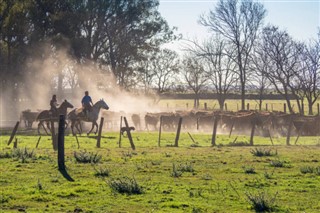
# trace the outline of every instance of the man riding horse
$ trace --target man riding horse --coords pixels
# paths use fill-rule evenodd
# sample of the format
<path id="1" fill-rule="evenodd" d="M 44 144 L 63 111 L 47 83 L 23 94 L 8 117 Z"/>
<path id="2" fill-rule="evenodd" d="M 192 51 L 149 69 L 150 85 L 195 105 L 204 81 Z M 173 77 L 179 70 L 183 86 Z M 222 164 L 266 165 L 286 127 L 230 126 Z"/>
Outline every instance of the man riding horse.
<path id="1" fill-rule="evenodd" d="M 52 97 L 52 99 L 50 101 L 50 111 L 53 116 L 58 116 L 58 109 L 56 108 L 60 105 L 57 103 L 57 101 L 55 93 Z"/>
<path id="2" fill-rule="evenodd" d="M 93 103 L 88 91 L 85 91 L 85 96 L 83 97 L 81 102 L 83 107 L 83 111 L 85 116 L 88 117 L 88 115 L 91 110 Z"/>

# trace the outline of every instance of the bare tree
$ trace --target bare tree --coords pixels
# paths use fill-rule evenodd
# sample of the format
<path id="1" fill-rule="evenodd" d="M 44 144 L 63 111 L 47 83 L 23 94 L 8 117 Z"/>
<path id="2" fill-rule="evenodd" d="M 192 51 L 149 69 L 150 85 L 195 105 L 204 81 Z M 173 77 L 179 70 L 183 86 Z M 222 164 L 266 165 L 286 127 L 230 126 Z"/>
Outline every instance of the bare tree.
<path id="1" fill-rule="evenodd" d="M 178 75 L 179 69 L 179 62 L 177 53 L 171 50 L 167 49 L 162 50 L 156 54 L 154 60 L 151 61 L 154 73 L 151 75 L 155 75 L 153 77 L 153 83 L 155 86 L 158 95 L 159 94 L 160 94 L 168 91 L 173 83 L 174 78 L 177 73 Z"/>
<path id="2" fill-rule="evenodd" d="M 300 61 L 301 65 L 301 69 L 299 73 L 298 72 L 299 78 L 300 83 L 301 81 L 301 89 L 307 100 L 308 104 L 308 114 L 311 115 L 313 114 L 313 109 L 312 109 L 314 104 L 320 96 L 320 31 L 318 35 L 318 40 L 310 41 L 309 45 L 305 47 L 304 51 L 301 55 L 301 59 Z"/>
<path id="3" fill-rule="evenodd" d="M 247 80 L 247 73 L 249 61 L 249 56 L 256 40 L 258 31 L 261 26 L 266 13 L 266 11 L 261 3 L 250 0 L 245 1 L 235 0 L 220 0 L 216 6 L 215 10 L 211 10 L 208 16 L 201 16 L 199 21 L 202 25 L 210 28 L 214 32 L 220 34 L 231 43 L 236 51 L 236 54 L 234 59 L 237 64 L 241 90 L 241 108 L 245 110 L 245 92 Z"/>
<path id="4" fill-rule="evenodd" d="M 199 105 L 199 101 L 200 97 L 199 96 L 201 92 L 205 87 L 208 80 L 208 78 L 206 74 L 201 60 L 197 60 L 195 57 L 188 55 L 190 56 L 185 56 L 185 57 L 182 64 L 182 74 L 189 88 L 193 91 L 195 95 L 194 100 L 194 108 L 198 109 Z"/>
<path id="5" fill-rule="evenodd" d="M 191 53 L 196 56 L 196 58 L 203 60 L 206 66 L 204 68 L 207 76 L 212 86 L 213 91 L 217 94 L 218 101 L 220 110 L 223 110 L 225 101 L 232 88 L 235 84 L 237 80 L 235 69 L 236 64 L 233 61 L 230 55 L 232 55 L 230 49 L 225 41 L 221 40 L 219 36 L 216 36 L 200 44 L 196 41 L 189 41 L 192 45 L 185 46 L 185 50 Z"/>
<path id="6" fill-rule="evenodd" d="M 265 75 L 269 80 L 275 88 L 279 94 L 280 94 L 285 98 L 290 112 L 293 113 L 293 109 L 290 100 L 290 95 L 293 95 L 296 99 L 300 110 L 299 93 L 299 82 L 297 78 L 298 66 L 299 59 L 301 52 L 302 48 L 301 44 L 294 41 L 293 40 L 286 31 L 280 31 L 277 27 L 273 26 L 269 26 L 264 28 L 262 38 L 263 46 L 261 50 L 264 57 L 267 58 L 269 66 L 265 71 Z"/>
<path id="7" fill-rule="evenodd" d="M 258 103 L 259 109 L 261 112 L 262 108 L 263 101 L 265 98 L 266 90 L 268 89 L 271 84 L 266 75 L 266 73 L 268 73 L 269 66 L 271 62 L 269 57 L 267 56 L 267 52 L 264 51 L 260 48 L 262 48 L 261 43 L 259 43 L 255 45 L 254 50 L 254 54 L 251 55 L 251 59 L 250 68 L 252 70 L 252 74 L 250 78 L 249 83 L 251 83 L 253 87 L 257 88 L 258 92 Z"/>

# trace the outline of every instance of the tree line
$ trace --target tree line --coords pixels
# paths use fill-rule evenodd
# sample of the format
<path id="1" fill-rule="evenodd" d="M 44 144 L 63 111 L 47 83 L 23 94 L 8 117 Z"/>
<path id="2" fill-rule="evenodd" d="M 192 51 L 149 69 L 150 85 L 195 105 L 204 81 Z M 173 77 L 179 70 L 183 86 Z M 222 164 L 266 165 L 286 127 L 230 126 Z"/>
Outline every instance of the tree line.
<path id="1" fill-rule="evenodd" d="M 305 100 L 309 109 L 309 114 L 313 114 L 312 107 L 320 95 L 320 29 L 316 38 L 307 42 L 297 41 L 285 30 L 271 24 L 265 25 L 266 8 L 258 1 L 220 0 L 207 14 L 199 16 L 199 24 L 208 28 L 212 36 L 203 41 L 193 40 L 185 40 L 181 55 L 172 50 L 162 48 L 163 44 L 181 38 L 175 32 L 175 28 L 170 26 L 158 11 L 159 1 L 155 0 L 90 0 L 0 0 L 0 59 L 1 91 L 24 86 L 23 82 L 27 75 L 32 75 L 34 70 L 26 66 L 36 60 L 50 58 L 57 71 L 53 76 L 52 86 L 61 91 L 66 87 L 81 88 L 86 84 L 85 74 L 91 73 L 92 69 L 77 69 L 77 67 L 96 67 L 103 74 L 112 74 L 115 78 L 115 83 L 125 90 L 134 91 L 138 90 L 148 94 L 152 93 L 161 94 L 170 91 L 181 91 L 190 90 L 195 94 L 194 107 L 199 106 L 199 95 L 206 90 L 217 94 L 220 109 L 224 108 L 224 103 L 231 91 L 238 91 L 241 95 L 241 108 L 245 110 L 245 97 L 249 89 L 254 87 L 259 95 L 259 105 L 261 109 L 265 93 L 273 89 L 286 100 L 289 111 L 294 112 L 289 98 L 294 97 L 302 114 Z M 63 49 L 70 60 L 62 62 L 57 53 Z M 99 86 L 104 87 L 110 83 L 101 81 Z"/>

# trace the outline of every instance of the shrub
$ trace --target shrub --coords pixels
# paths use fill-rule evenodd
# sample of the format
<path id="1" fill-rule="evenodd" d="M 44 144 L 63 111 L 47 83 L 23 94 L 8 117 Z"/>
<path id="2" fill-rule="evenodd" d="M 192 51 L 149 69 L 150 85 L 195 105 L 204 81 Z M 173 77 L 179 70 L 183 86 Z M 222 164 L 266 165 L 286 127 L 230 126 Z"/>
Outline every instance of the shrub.
<path id="1" fill-rule="evenodd" d="M 277 151 L 274 152 L 276 153 L 272 153 L 272 150 L 270 149 L 258 148 L 254 148 L 256 149 L 253 149 L 250 151 L 253 155 L 258 157 L 267 156 L 272 156 L 277 155 Z"/>
<path id="2" fill-rule="evenodd" d="M 182 172 L 176 167 L 174 163 L 173 164 L 173 169 L 171 175 L 173 177 L 178 177 L 182 176 Z"/>
<path id="3" fill-rule="evenodd" d="M 285 161 L 277 160 L 272 160 L 270 163 L 271 166 L 276 167 L 289 167 L 289 166 L 288 164 L 287 166 Z"/>
<path id="4" fill-rule="evenodd" d="M 22 149 L 18 148 L 13 149 L 12 156 L 13 157 L 19 159 L 21 159 L 22 163 L 24 163 L 28 161 L 28 159 L 34 159 L 36 157 L 35 154 L 34 150 L 28 150 L 25 146 L 24 150 L 22 147 Z"/>
<path id="5" fill-rule="evenodd" d="M 180 164 L 178 170 L 182 172 L 194 172 L 195 171 L 191 163 L 187 163 L 185 164 Z"/>
<path id="6" fill-rule="evenodd" d="M 133 178 L 123 177 L 125 178 L 120 178 L 114 179 L 109 182 L 109 185 L 114 192 L 117 192 L 121 194 L 129 194 L 127 195 L 136 194 L 142 194 L 143 192 L 141 185 L 140 187 L 139 185 L 134 178 Z"/>
<path id="7" fill-rule="evenodd" d="M 256 172 L 255 173 L 255 168 L 251 166 L 249 167 L 243 167 L 245 173 L 248 174 L 255 174 Z"/>
<path id="8" fill-rule="evenodd" d="M 257 212 L 269 212 L 274 210 L 275 205 L 274 205 L 277 194 L 277 192 L 273 198 L 272 198 L 264 192 L 259 192 L 256 194 L 252 194 L 247 192 L 246 195 L 248 199 L 251 204 L 253 209 Z"/>
<path id="9" fill-rule="evenodd" d="M 86 151 L 81 151 L 78 153 L 79 152 L 74 152 L 74 156 L 77 162 L 82 163 L 91 163 L 95 164 L 100 162 L 98 161 L 100 161 L 102 157 L 97 153 L 93 154 L 95 153 L 88 152 L 85 150 Z"/>
<path id="10" fill-rule="evenodd" d="M 109 177 L 110 173 L 110 170 L 108 168 L 104 167 L 99 167 L 98 169 L 94 168 L 95 170 L 95 174 L 93 175 L 100 177 Z"/>
<path id="11" fill-rule="evenodd" d="M 300 170 L 301 173 L 304 174 L 309 173 L 313 173 L 314 169 L 315 168 L 308 166 L 304 166 L 306 167 L 301 167 Z"/>
<path id="12" fill-rule="evenodd" d="M 319 176 L 320 176 L 320 166 L 319 166 L 314 169 L 314 173 Z"/>

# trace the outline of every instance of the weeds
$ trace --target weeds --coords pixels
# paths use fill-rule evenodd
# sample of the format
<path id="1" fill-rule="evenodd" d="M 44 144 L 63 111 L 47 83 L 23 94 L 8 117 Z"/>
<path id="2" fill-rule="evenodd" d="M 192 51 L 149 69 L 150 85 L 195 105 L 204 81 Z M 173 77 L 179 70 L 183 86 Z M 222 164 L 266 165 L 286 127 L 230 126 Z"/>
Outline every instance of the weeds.
<path id="1" fill-rule="evenodd" d="M 110 175 L 110 170 L 106 167 L 99 167 L 97 170 L 94 166 L 95 173 L 94 175 L 98 177 L 109 177 Z"/>
<path id="2" fill-rule="evenodd" d="M 95 164 L 99 163 L 100 159 L 101 161 L 102 156 L 97 153 L 93 154 L 95 153 L 88 152 L 85 150 L 86 151 L 81 151 L 78 153 L 79 152 L 74 152 L 74 156 L 77 162 L 80 163 L 91 163 Z"/>
<path id="3" fill-rule="evenodd" d="M 308 173 L 313 174 L 314 172 L 314 174 L 319 176 L 320 174 L 320 166 L 316 167 L 306 166 L 305 167 L 301 167 L 300 170 L 300 171 L 302 174 L 306 174 Z"/>
<path id="4" fill-rule="evenodd" d="M 184 164 L 180 164 L 178 170 L 182 172 L 194 172 L 195 171 L 191 163 L 186 163 Z"/>
<path id="5" fill-rule="evenodd" d="M 243 168 L 245 173 L 248 174 L 256 174 L 255 169 L 253 166 L 248 167 L 244 166 Z"/>
<path id="6" fill-rule="evenodd" d="M 277 151 L 277 150 L 273 153 L 271 149 L 258 148 L 254 148 L 256 149 L 253 149 L 250 151 L 253 155 L 258 157 L 269 156 L 274 156 L 278 154 Z"/>
<path id="7" fill-rule="evenodd" d="M 278 193 L 275 194 L 273 198 L 272 198 L 267 194 L 264 192 L 259 192 L 256 194 L 252 194 L 248 192 L 247 191 L 246 195 L 248 199 L 251 204 L 253 209 L 257 212 L 269 212 L 273 211 L 275 207 L 275 203 L 276 197 Z"/>
<path id="8" fill-rule="evenodd" d="M 110 181 L 108 183 L 112 190 L 121 194 L 129 194 L 127 195 L 136 194 L 142 194 L 143 192 L 142 187 L 138 184 L 134 178 L 124 177 L 125 178 L 120 178 L 114 179 Z"/>
<path id="9" fill-rule="evenodd" d="M 171 176 L 177 178 L 175 177 L 179 177 L 182 176 L 182 172 L 176 167 L 174 163 L 173 164 L 173 168 L 171 174 Z"/>

